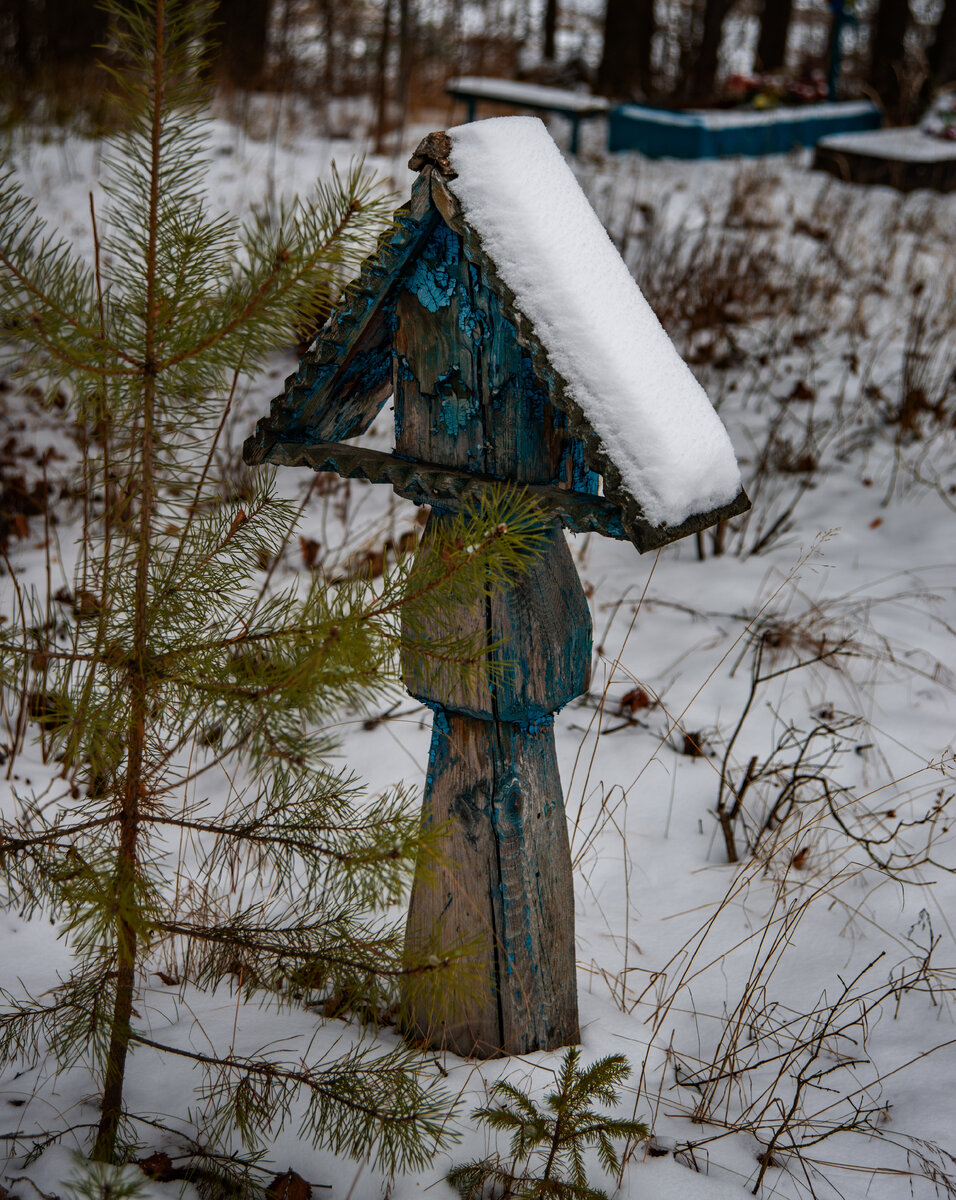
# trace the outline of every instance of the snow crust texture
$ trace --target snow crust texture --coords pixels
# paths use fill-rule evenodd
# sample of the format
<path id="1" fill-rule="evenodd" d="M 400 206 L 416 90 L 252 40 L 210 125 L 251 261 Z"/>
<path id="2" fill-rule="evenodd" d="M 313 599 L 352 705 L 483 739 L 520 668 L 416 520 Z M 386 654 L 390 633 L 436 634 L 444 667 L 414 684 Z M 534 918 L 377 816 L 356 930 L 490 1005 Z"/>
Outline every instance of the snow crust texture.
<path id="1" fill-rule="evenodd" d="M 731 442 L 706 394 L 680 356 L 648 304 L 542 122 L 535 117 L 501 117 L 451 128 L 452 164 L 459 177 L 451 185 L 469 222 L 525 315 L 621 474 L 624 485 L 641 505 L 650 523 L 676 525 L 692 515 L 731 502 L 742 486 Z"/>

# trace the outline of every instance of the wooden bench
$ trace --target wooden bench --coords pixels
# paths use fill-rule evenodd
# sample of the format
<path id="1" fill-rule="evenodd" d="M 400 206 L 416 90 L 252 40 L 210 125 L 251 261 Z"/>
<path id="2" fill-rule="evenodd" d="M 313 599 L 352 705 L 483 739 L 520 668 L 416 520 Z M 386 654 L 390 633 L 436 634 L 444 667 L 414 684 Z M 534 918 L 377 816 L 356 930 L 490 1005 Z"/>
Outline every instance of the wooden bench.
<path id="1" fill-rule="evenodd" d="M 475 121 L 478 102 L 482 101 L 540 112 L 553 112 L 571 120 L 571 134 L 570 153 L 577 155 L 579 147 L 579 122 L 584 119 L 607 115 L 611 106 L 605 98 L 563 89 L 488 77 L 461 77 L 451 80 L 446 86 L 447 94 L 467 105 L 467 122 Z"/>

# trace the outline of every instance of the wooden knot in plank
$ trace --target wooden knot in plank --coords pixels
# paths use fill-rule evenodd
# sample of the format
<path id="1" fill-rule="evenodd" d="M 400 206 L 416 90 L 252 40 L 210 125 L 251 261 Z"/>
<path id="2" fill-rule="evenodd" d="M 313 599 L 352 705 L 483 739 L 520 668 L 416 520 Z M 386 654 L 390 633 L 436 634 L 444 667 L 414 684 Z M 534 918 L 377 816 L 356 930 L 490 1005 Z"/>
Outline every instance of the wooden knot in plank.
<path id="1" fill-rule="evenodd" d="M 451 140 L 445 131 L 437 131 L 429 134 L 423 139 L 410 159 L 408 165 L 411 170 L 420 171 L 429 165 L 434 166 L 445 179 L 453 180 L 458 176 L 450 164 Z"/>

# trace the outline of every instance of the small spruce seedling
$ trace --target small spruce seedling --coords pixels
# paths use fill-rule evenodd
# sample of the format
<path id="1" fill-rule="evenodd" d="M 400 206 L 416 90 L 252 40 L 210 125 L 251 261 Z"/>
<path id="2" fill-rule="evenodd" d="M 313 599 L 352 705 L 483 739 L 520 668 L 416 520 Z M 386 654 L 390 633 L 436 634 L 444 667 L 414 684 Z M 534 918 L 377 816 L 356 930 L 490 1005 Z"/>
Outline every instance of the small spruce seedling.
<path id="1" fill-rule="evenodd" d="M 506 1200 L 607 1200 L 606 1193 L 588 1184 L 583 1153 L 594 1146 L 602 1166 L 608 1173 L 619 1170 L 620 1164 L 614 1145 L 615 1139 L 646 1139 L 649 1130 L 643 1122 L 615 1118 L 593 1110 L 592 1103 L 617 1104 L 619 1086 L 631 1072 L 625 1055 L 608 1055 L 584 1070 L 579 1070 L 579 1049 L 571 1046 L 566 1053 L 559 1073 L 557 1090 L 546 1096 L 544 1108 L 539 1108 L 525 1092 L 505 1080 L 494 1085 L 491 1094 L 496 1103 L 477 1109 L 472 1116 L 495 1131 L 511 1132 L 511 1165 L 503 1165 L 498 1154 L 454 1168 L 447 1178 L 464 1200 L 476 1200 L 491 1195 Z"/>

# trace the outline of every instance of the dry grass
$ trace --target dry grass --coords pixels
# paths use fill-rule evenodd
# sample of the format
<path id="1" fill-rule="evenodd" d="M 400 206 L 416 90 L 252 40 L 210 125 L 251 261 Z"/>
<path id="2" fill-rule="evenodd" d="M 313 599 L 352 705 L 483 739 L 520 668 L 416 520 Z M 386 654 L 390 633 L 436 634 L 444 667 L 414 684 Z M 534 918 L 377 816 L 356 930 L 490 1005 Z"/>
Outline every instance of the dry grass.
<path id="1" fill-rule="evenodd" d="M 956 975 L 948 964 L 953 942 L 944 917 L 933 931 L 932 881 L 954 868 L 949 809 L 956 795 L 956 760 L 951 754 L 895 779 L 887 761 L 888 734 L 862 717 L 877 680 L 927 679 L 953 690 L 954 680 L 930 657 L 893 644 L 875 630 L 881 605 L 931 609 L 935 598 L 915 581 L 880 600 L 852 593 L 815 601 L 803 591 L 798 570 L 747 611 L 719 614 L 660 599 L 648 581 L 639 599 L 613 606 L 611 621 L 625 621 L 621 650 L 607 662 L 602 691 L 589 700 L 590 722 L 579 749 L 571 810 L 575 862 L 586 891 L 610 841 L 620 840 L 625 911 L 604 917 L 617 951 L 614 969 L 595 956 L 585 970 L 621 1011 L 641 1021 L 635 1039 L 645 1045 L 633 1111 L 673 1134 L 676 1119 L 685 1132 L 661 1139 L 657 1149 L 694 1169 L 738 1161 L 740 1153 L 720 1144 L 743 1133 L 756 1148 L 751 1171 L 738 1179 L 756 1194 L 775 1194 L 777 1171 L 787 1172 L 789 1194 L 822 1198 L 838 1192 L 840 1172 L 857 1170 L 862 1157 L 845 1135 L 875 1138 L 895 1151 L 897 1165 L 867 1168 L 897 1177 L 908 1190 L 919 1179 L 942 1195 L 956 1195 L 956 1163 L 946 1149 L 888 1124 L 897 1072 L 918 1066 L 925 1054 L 886 1070 L 868 1043 L 877 1023 L 913 1013 L 914 1000 L 953 1015 Z M 602 736 L 630 737 L 636 749 L 654 734 L 654 747 L 634 773 L 638 782 L 659 755 L 680 751 L 681 738 L 702 744 L 690 713 L 709 681 L 741 679 L 740 708 L 707 736 L 716 753 L 695 770 L 713 773 L 712 827 L 733 867 L 725 886 L 665 963 L 641 954 L 642 929 L 628 801 L 634 791 L 595 781 Z M 662 604 L 688 612 L 703 628 L 736 627 L 711 675 L 678 712 L 652 680 L 632 675 L 623 664 L 629 639 L 642 611 Z M 801 929 L 822 912 L 843 913 L 846 927 L 887 947 L 848 976 L 834 974 L 812 1001 L 794 997 L 790 984 L 812 942 Z M 888 886 L 926 893 L 924 913 L 906 936 L 876 923 L 869 901 Z M 785 717 L 787 690 L 803 696 L 842 693 L 847 712 L 828 702 L 812 707 L 806 725 Z M 772 687 L 776 721 L 750 723 Z M 941 1029 L 933 1054 L 953 1044 Z"/>

